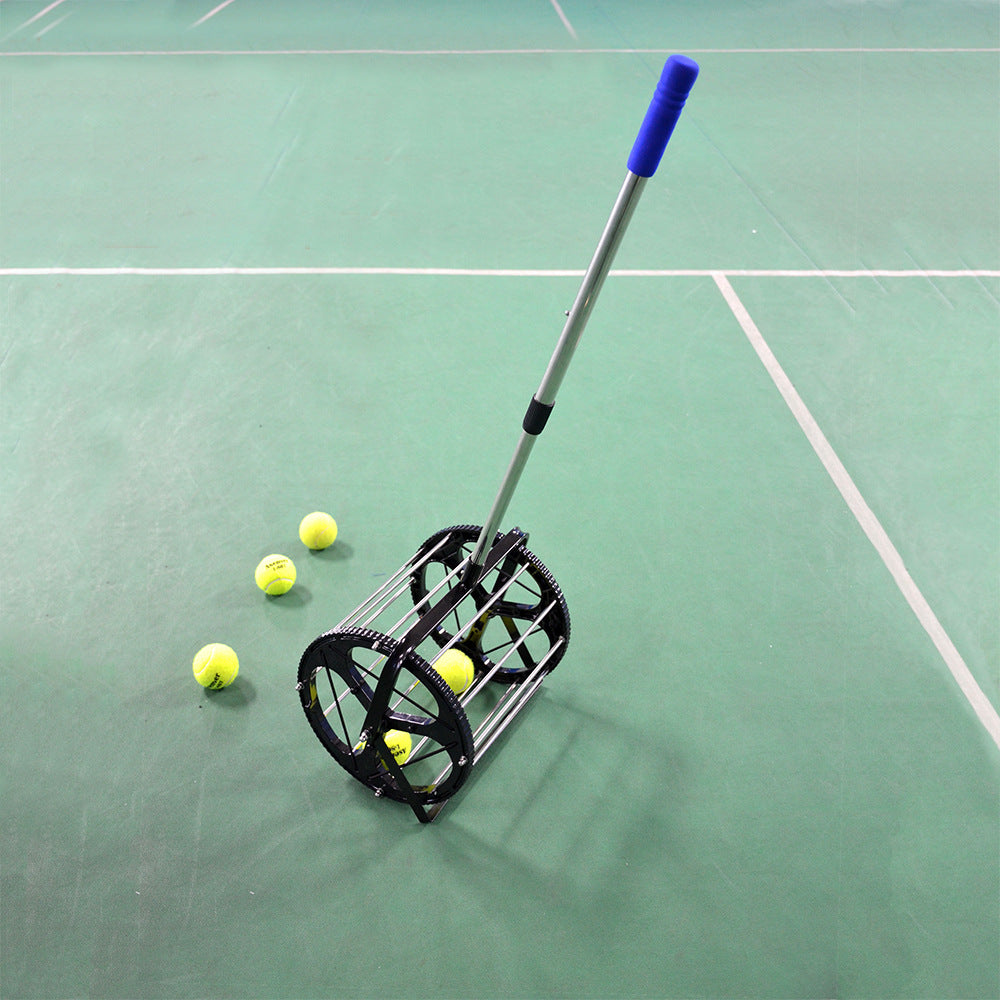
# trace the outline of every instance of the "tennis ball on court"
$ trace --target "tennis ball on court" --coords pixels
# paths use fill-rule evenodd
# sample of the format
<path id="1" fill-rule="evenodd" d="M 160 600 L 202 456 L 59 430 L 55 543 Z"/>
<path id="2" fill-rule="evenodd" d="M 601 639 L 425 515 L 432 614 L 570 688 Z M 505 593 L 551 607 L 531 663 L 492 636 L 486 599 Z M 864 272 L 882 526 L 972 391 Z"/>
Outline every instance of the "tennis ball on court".
<path id="1" fill-rule="evenodd" d="M 469 688 L 473 681 L 475 670 L 473 662 L 468 655 L 460 650 L 454 648 L 446 651 L 433 663 L 433 668 L 441 676 L 456 695 L 461 694 Z"/>
<path id="2" fill-rule="evenodd" d="M 284 594 L 292 587 L 296 579 L 296 570 L 293 561 L 282 554 L 272 554 L 265 557 L 257 566 L 254 577 L 258 587 L 268 595 L 273 596 Z"/>
<path id="3" fill-rule="evenodd" d="M 383 733 L 383 738 L 396 763 L 401 766 L 407 761 L 412 749 L 412 738 L 408 732 L 391 729 Z M 356 745 L 355 750 L 362 750 L 367 742 L 363 740 Z"/>
<path id="4" fill-rule="evenodd" d="M 239 668 L 237 655 L 230 646 L 220 643 L 212 643 L 199 650 L 193 661 L 193 671 L 195 679 L 204 687 L 211 690 L 216 690 L 226 687 L 236 679 Z"/>
<path id="5" fill-rule="evenodd" d="M 304 545 L 313 550 L 321 550 L 331 546 L 337 537 L 338 529 L 335 519 L 327 513 L 316 511 L 305 516 L 302 520 L 299 527 L 299 536 Z"/>

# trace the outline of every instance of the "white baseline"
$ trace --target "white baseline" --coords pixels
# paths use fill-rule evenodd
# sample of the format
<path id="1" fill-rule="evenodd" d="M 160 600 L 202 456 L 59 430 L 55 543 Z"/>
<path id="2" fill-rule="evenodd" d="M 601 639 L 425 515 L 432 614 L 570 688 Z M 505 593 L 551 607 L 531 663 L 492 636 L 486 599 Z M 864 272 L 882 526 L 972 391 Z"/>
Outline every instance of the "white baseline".
<path id="1" fill-rule="evenodd" d="M 79 58 L 108 57 L 175 57 L 224 56 L 247 57 L 356 56 L 419 57 L 594 55 L 667 55 L 676 50 L 659 48 L 526 48 L 480 49 L 389 49 L 383 48 L 303 49 L 198 49 L 100 50 L 33 50 L 0 52 L 0 58 L 51 57 Z M 995 54 L 1000 52 L 1000 46 L 978 47 L 811 47 L 789 48 L 696 48 L 683 50 L 689 55 L 734 55 L 867 54 L 876 55 L 889 54 Z"/>
<path id="2" fill-rule="evenodd" d="M 529 278 L 582 277 L 586 270 L 567 268 L 558 269 L 378 266 L 306 266 L 288 265 L 266 266 L 70 266 L 0 267 L 0 277 L 34 277 L 67 276 L 96 277 L 137 276 L 186 277 L 313 275 L 318 276 L 419 276 Z M 1000 278 L 1000 269 L 726 269 L 612 269 L 609 275 L 622 278 L 706 277 L 715 279 L 719 274 L 735 277 L 789 278 Z"/>

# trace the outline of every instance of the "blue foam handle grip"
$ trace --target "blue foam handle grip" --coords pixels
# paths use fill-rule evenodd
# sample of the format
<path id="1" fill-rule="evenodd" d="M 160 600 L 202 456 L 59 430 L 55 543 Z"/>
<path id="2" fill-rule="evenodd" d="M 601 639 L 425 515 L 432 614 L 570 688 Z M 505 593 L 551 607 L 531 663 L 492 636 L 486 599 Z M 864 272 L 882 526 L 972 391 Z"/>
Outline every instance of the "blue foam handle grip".
<path id="1" fill-rule="evenodd" d="M 651 177 L 656 171 L 689 93 L 697 77 L 699 70 L 698 64 L 686 56 L 674 54 L 668 58 L 628 160 L 628 170 L 641 177 Z"/>

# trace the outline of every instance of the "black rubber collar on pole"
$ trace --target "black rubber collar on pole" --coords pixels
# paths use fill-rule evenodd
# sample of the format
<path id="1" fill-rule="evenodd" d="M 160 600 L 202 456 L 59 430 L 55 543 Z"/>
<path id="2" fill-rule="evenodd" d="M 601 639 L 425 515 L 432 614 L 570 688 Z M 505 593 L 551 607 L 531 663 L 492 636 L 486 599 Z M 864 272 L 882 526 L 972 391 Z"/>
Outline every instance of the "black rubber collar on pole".
<path id="1" fill-rule="evenodd" d="M 542 432 L 553 409 L 554 403 L 547 404 L 539 402 L 537 398 L 533 397 L 524 416 L 522 427 L 525 433 L 536 436 Z"/>

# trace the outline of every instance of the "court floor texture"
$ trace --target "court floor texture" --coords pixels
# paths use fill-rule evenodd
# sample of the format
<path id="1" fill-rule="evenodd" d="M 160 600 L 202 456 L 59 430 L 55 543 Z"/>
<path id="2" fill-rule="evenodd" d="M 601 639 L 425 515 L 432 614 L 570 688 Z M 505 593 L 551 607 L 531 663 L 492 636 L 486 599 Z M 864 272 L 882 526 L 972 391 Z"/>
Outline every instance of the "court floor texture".
<path id="1" fill-rule="evenodd" d="M 149 0 L 0 0 L 0 449 L 2 776 L 0 807 L 0 998 L 132 998 L 997 998 L 1000 988 L 1000 12 L 997 2 L 740 2 Z M 327 754 L 306 722 L 295 686 L 299 657 L 442 527 L 482 523 L 625 172 L 626 157 L 669 53 L 691 56 L 701 70 L 662 164 L 648 185 L 503 526 L 520 526 L 565 595 L 573 625 L 566 656 L 432 824 L 372 795 Z M 213 693 L 194 682 L 191 658 L 206 642 L 227 642 L 241 657 L 237 681 Z M 252 580 L 257 561 L 277 551 L 295 559 L 299 580 L 286 596 L 268 599 Z M 332 548 L 312 554 L 297 539 L 299 518 L 317 508 L 336 516 L 341 534 Z"/>

